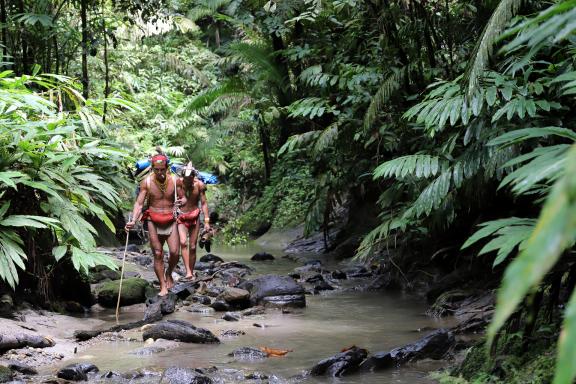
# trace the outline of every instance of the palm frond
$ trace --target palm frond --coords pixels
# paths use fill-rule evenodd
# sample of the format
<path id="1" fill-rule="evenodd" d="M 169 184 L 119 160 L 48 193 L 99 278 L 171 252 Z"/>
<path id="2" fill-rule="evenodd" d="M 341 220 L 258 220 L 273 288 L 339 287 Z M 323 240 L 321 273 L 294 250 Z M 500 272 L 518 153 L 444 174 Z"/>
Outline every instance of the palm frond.
<path id="1" fill-rule="evenodd" d="M 505 271 L 501 287 L 498 292 L 496 309 L 493 320 L 488 329 L 488 344 L 492 343 L 497 332 L 511 315 L 527 293 L 541 281 L 558 260 L 563 252 L 574 245 L 576 230 L 576 207 L 574 175 L 576 174 L 576 145 L 573 145 L 567 156 L 566 167 L 561 178 L 555 182 L 546 200 L 535 227 L 519 255 L 512 262 Z M 562 375 L 566 380 L 554 382 L 571 382 L 576 374 L 576 370 L 570 362 L 576 358 L 576 351 L 562 344 L 567 342 L 571 343 L 575 340 L 564 340 L 561 336 L 559 344 L 559 354 L 556 375 Z M 569 327 L 564 329 L 564 333 L 575 333 L 574 323 L 569 323 Z M 573 315 L 572 311 L 567 313 Z"/>
<path id="2" fill-rule="evenodd" d="M 269 47 L 264 44 L 258 43 L 235 42 L 228 45 L 227 50 L 233 55 L 240 58 L 245 62 L 250 64 L 253 66 L 258 68 L 258 73 L 262 75 L 264 79 L 271 82 L 279 89 L 284 89 L 286 85 L 286 80 L 280 69 L 273 59 L 272 52 Z"/>
<path id="3" fill-rule="evenodd" d="M 363 128 L 366 132 L 374 122 L 375 122 L 379 112 L 383 109 L 394 92 L 398 90 L 405 76 L 406 72 L 406 68 L 402 68 L 396 70 L 384 80 L 377 91 L 374 95 L 364 116 L 363 123 Z"/>
<path id="4" fill-rule="evenodd" d="M 483 31 L 481 36 L 473 52 L 467 67 L 465 75 L 463 79 L 467 84 L 467 94 L 470 99 L 478 89 L 479 81 L 486 69 L 495 45 L 507 24 L 518 11 L 520 7 L 525 0 L 501 0 L 491 16 Z"/>
<path id="5" fill-rule="evenodd" d="M 493 236 L 494 238 L 484 245 L 478 254 L 478 256 L 497 250 L 497 256 L 493 263 L 494 267 L 503 262 L 518 245 L 523 250 L 523 244 L 531 234 L 534 229 L 536 223 L 536 219 L 511 217 L 510 218 L 500 219 L 482 223 L 479 230 L 475 233 L 462 245 L 461 249 L 467 248 L 481 240 Z"/>
<path id="6" fill-rule="evenodd" d="M 502 181 L 499 187 L 512 186 L 511 191 L 518 195 L 524 194 L 536 191 L 542 192 L 542 189 L 547 190 L 547 183 L 543 185 L 538 184 L 545 181 L 549 183 L 554 181 L 561 177 L 565 166 L 567 154 L 570 146 L 566 144 L 536 148 L 531 152 L 517 157 L 504 164 L 504 167 L 510 167 L 531 160 L 506 176 Z"/>
<path id="7" fill-rule="evenodd" d="M 443 163 L 438 156 L 424 155 L 406 155 L 380 164 L 373 172 L 373 179 L 390 177 L 401 178 L 405 177 L 409 175 L 418 178 L 422 177 L 427 178 L 431 176 L 435 176 L 441 170 Z"/>
<path id="8" fill-rule="evenodd" d="M 279 156 L 286 152 L 287 153 L 294 151 L 296 148 L 300 148 L 316 140 L 318 136 L 323 132 L 319 130 L 311 131 L 289 137 L 287 141 L 278 151 Z"/>

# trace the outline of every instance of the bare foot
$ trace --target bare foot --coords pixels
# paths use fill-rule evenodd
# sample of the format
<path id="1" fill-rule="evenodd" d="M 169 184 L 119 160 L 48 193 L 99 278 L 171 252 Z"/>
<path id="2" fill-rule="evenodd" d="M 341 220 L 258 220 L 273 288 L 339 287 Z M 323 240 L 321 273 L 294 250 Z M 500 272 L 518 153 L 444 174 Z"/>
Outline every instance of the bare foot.
<path id="1" fill-rule="evenodd" d="M 167 273 L 166 276 L 166 286 L 167 290 L 168 290 L 174 287 L 174 281 L 171 275 L 171 273 Z"/>
<path id="2" fill-rule="evenodd" d="M 165 288 L 159 291 L 158 296 L 163 297 L 167 295 L 169 293 L 167 288 Z"/>

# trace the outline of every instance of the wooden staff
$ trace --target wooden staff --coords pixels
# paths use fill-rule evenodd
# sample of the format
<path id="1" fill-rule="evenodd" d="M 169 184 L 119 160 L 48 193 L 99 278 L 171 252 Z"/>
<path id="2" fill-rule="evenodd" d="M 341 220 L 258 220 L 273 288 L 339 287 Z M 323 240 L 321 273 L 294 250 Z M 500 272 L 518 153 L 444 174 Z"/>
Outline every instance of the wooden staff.
<path id="1" fill-rule="evenodd" d="M 118 296 L 117 300 L 116 313 L 115 312 L 116 318 L 116 323 L 119 324 L 119 312 L 121 293 L 123 280 L 123 276 L 125 264 L 125 260 L 126 256 L 128 243 L 129 239 L 129 231 L 126 231 L 126 239 L 124 251 L 122 260 L 121 275 L 120 279 Z M 131 220 L 129 214 L 128 221 L 129 223 Z"/>

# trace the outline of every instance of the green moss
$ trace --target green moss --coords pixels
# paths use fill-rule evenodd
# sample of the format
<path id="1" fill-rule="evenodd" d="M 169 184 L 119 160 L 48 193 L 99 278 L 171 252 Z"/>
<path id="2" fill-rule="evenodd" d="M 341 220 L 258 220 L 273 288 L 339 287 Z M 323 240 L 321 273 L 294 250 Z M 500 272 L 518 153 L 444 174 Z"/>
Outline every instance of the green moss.
<path id="1" fill-rule="evenodd" d="M 129 305 L 144 302 L 146 298 L 145 293 L 149 284 L 146 280 L 139 278 L 129 278 L 124 280 L 123 280 L 120 303 L 122 305 Z M 97 291 L 98 301 L 102 306 L 111 308 L 116 306 L 120 280 L 108 282 L 101 285 Z"/>
<path id="2" fill-rule="evenodd" d="M 547 384 L 552 382 L 555 364 L 555 345 L 546 338 L 535 339 L 527 348 L 522 349 L 522 341 L 519 335 L 513 334 L 502 338 L 498 341 L 496 357 L 488 360 L 484 341 L 468 351 L 462 363 L 449 374 L 445 373 L 437 373 L 434 378 L 442 384 L 459 384 L 463 383 L 478 384 Z"/>
<path id="3" fill-rule="evenodd" d="M 13 373 L 8 367 L 0 365 L 0 383 L 11 381 L 13 377 Z"/>
<path id="4" fill-rule="evenodd" d="M 461 365 L 454 370 L 452 374 L 455 376 L 459 376 L 469 380 L 479 373 L 487 370 L 489 365 L 487 359 L 485 347 L 485 343 L 481 343 L 467 350 L 466 356 L 464 360 Z"/>

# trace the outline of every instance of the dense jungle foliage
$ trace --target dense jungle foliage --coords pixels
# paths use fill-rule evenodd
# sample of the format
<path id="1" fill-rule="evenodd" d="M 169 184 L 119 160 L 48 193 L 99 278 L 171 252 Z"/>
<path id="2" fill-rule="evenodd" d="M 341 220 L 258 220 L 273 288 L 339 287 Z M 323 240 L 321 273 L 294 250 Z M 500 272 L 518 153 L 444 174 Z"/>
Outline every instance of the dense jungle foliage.
<path id="1" fill-rule="evenodd" d="M 0 80 L 0 276 L 10 288 L 23 287 L 46 301 L 60 294 L 54 274 L 67 263 L 83 271 L 99 263 L 114 267 L 112 260 L 96 252 L 97 224 L 114 230 L 131 198 L 130 164 L 161 144 L 175 159 L 192 160 L 198 167 L 218 174 L 224 183 L 209 194 L 228 224 L 222 231 L 231 243 L 268 229 L 305 223 L 305 232 L 328 231 L 340 207 L 366 205 L 378 207 L 377 225 L 364 236 L 355 256 L 361 259 L 393 258 L 400 265 L 404 254 L 416 254 L 421 262 L 455 266 L 461 256 L 480 266 L 481 273 L 503 278 L 494 319 L 488 331 L 488 348 L 496 354 L 503 339 L 522 328 L 521 339 L 532 340 L 536 323 L 555 326 L 561 321 L 554 383 L 572 383 L 576 373 L 576 264 L 573 256 L 576 231 L 576 67 L 576 1 L 464 0 L 426 1 L 362 0 L 158 0 L 145 2 L 128 0 L 0 0 L 2 54 Z M 488 375 L 476 378 L 480 383 L 495 380 Z"/>

